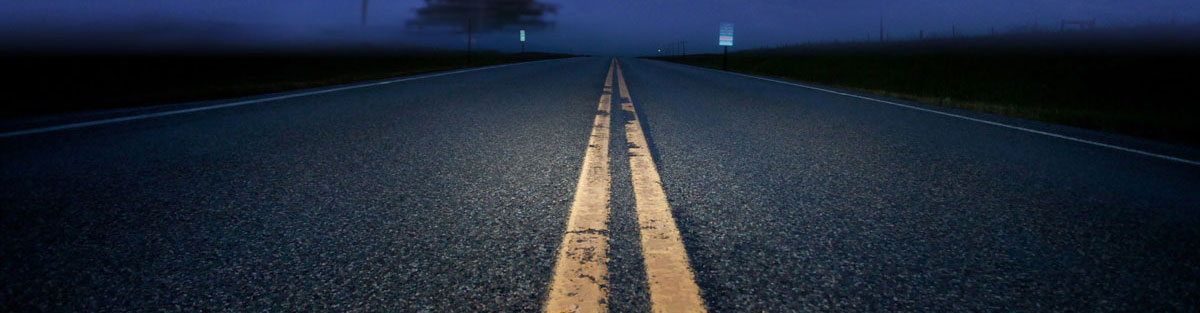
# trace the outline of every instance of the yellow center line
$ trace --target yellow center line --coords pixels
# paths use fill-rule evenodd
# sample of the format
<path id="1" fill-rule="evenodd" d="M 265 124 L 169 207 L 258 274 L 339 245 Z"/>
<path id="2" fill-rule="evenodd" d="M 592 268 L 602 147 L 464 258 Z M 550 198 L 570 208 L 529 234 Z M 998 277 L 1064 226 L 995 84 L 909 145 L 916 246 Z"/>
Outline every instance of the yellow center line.
<path id="1" fill-rule="evenodd" d="M 629 112 L 632 118 L 625 126 L 627 141 L 630 147 L 628 151 L 636 206 L 638 216 L 642 249 L 652 305 L 653 312 L 702 312 L 706 311 L 679 232 L 670 210 L 661 180 L 647 146 L 647 141 L 640 125 L 620 67 L 616 66 L 616 73 L 623 110 Z"/>
<path id="2" fill-rule="evenodd" d="M 608 151 L 610 127 L 610 108 L 613 72 L 617 62 L 614 58 L 610 64 L 590 137 L 564 237 L 558 255 L 551 289 L 544 312 L 607 312 L 607 261 L 608 240 L 607 225 L 610 196 L 610 180 Z"/>

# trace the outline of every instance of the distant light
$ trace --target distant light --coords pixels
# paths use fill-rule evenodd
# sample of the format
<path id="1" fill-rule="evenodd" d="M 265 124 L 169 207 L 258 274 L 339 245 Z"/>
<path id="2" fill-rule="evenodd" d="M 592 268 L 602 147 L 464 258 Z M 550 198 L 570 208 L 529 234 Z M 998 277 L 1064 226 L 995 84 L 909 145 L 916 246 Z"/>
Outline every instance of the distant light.
<path id="1" fill-rule="evenodd" d="M 521 42 L 525 42 L 526 41 L 525 36 L 525 30 L 521 29 L 523 30 L 520 30 L 520 40 Z"/>
<path id="2" fill-rule="evenodd" d="M 733 46 L 734 27 L 734 23 L 721 23 L 719 29 L 719 46 Z"/>

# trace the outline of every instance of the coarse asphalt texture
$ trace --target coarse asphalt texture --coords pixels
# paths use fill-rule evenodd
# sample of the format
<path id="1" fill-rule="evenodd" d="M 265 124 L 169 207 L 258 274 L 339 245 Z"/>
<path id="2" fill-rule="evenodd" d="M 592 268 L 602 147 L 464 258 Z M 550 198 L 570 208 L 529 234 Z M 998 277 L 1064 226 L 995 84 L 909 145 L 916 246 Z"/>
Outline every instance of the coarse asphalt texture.
<path id="1" fill-rule="evenodd" d="M 3 311 L 364 311 L 446 312 L 538 310 L 546 290 L 584 152 L 608 59 L 575 58 L 478 71 L 216 110 L 0 140 L 0 207 L 4 207 L 0 237 L 3 243 Z"/>
<path id="2" fill-rule="evenodd" d="M 1195 312 L 1200 309 L 1200 167 L 840 95 L 687 66 L 648 60 L 627 60 L 626 74 L 631 92 L 653 142 L 660 173 L 705 298 L 712 311 L 886 312 L 1011 311 Z M 1019 120 L 991 117 L 995 120 L 1035 129 L 1042 127 Z"/>
<path id="3" fill-rule="evenodd" d="M 610 58 L 594 57 L 536 62 L 185 114 L 0 139 L 0 311 L 124 312 L 157 311 L 284 311 L 409 312 L 538 311 L 544 302 Z M 706 304 L 714 312 L 1144 311 L 1195 312 L 1200 308 L 1200 167 L 803 88 L 670 63 L 622 57 L 621 65 Z M 632 117 L 615 108 L 611 127 L 610 312 L 644 312 L 649 309 L 623 127 Z M 975 113 L 978 118 L 1140 148 L 1163 147 L 1158 143 Z M 1195 148 L 1170 146 L 1159 150 L 1195 160 Z"/>

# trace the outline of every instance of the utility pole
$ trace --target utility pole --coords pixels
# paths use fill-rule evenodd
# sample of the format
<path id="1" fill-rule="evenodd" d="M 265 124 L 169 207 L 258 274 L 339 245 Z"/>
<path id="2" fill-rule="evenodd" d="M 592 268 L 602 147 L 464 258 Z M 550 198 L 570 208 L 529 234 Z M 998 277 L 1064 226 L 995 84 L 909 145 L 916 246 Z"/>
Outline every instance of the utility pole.
<path id="1" fill-rule="evenodd" d="M 467 50 L 467 66 L 471 66 L 472 43 L 473 19 L 468 18 L 468 22 L 467 29 L 468 33 Z"/>
<path id="2" fill-rule="evenodd" d="M 919 35 L 918 39 L 921 40 L 923 40 L 924 36 L 924 32 L 923 29 L 919 31 Z"/>
<path id="3" fill-rule="evenodd" d="M 361 24 L 362 26 L 366 26 L 367 20 L 368 4 L 368 0 L 364 0 L 362 1 L 361 12 Z"/>
<path id="4" fill-rule="evenodd" d="M 685 56 L 687 55 L 686 50 L 686 41 L 682 41 L 681 44 L 682 55 Z"/>
<path id="5" fill-rule="evenodd" d="M 952 39 L 957 37 L 956 26 L 952 26 Z"/>
<path id="6" fill-rule="evenodd" d="M 880 17 L 879 24 L 879 40 L 881 43 L 884 42 L 884 32 L 883 21 L 882 17 Z"/>

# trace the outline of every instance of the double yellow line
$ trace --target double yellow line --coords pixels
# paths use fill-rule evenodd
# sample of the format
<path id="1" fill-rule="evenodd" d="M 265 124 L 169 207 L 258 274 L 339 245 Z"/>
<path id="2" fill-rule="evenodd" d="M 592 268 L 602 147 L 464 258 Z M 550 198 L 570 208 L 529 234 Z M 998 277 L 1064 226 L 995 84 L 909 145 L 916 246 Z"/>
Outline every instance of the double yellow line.
<path id="1" fill-rule="evenodd" d="M 705 308 L 677 228 L 639 122 L 622 73 L 617 61 L 613 59 L 610 64 L 585 156 L 564 238 L 559 251 L 550 293 L 544 312 L 607 312 L 608 221 L 611 177 L 608 168 L 608 146 L 610 127 L 610 109 L 614 72 L 619 90 L 622 109 L 634 116 L 625 126 L 625 135 L 630 147 L 628 152 L 643 255 L 653 312 L 704 312 Z"/>

